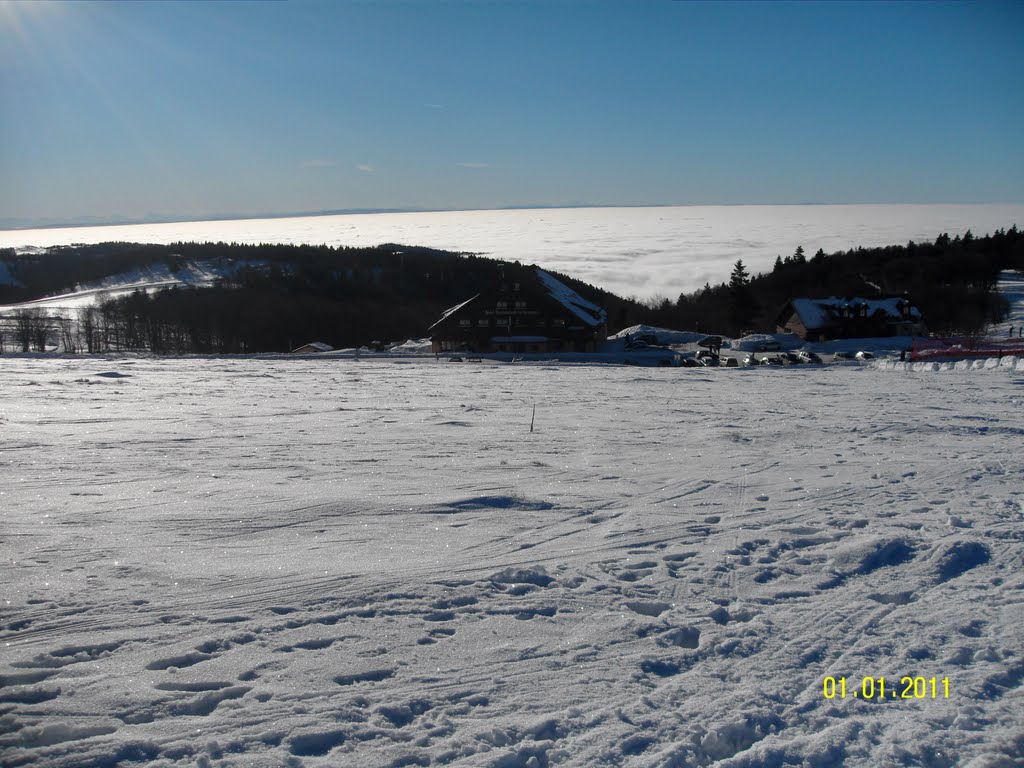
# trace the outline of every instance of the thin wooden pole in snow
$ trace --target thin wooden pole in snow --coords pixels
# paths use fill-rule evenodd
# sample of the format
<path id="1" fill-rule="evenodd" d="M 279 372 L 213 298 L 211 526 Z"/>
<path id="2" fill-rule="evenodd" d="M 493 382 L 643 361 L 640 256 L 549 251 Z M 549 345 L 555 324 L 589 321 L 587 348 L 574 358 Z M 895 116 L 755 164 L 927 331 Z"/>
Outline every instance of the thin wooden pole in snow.
<path id="1" fill-rule="evenodd" d="M 533 406 L 533 410 L 531 419 L 530 430 L 531 434 L 534 430 L 534 426 L 536 411 L 536 405 L 534 402 Z"/>

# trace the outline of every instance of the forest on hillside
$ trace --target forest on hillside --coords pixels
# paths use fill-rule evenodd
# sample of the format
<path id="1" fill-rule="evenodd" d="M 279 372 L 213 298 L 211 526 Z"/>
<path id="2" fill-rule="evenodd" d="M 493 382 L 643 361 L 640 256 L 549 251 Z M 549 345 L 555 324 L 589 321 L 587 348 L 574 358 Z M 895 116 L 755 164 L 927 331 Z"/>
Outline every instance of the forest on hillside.
<path id="1" fill-rule="evenodd" d="M 369 248 L 211 243 L 141 244 L 110 243 L 95 245 L 67 246 L 31 253 L 0 251 L 0 265 L 11 279 L 0 287 L 0 304 L 65 293 L 112 276 L 138 274 L 159 266 L 172 273 L 201 263 L 223 275 L 213 286 L 174 288 L 149 292 L 141 290 L 72 312 L 15 311 L 0 322 L 0 349 L 44 349 L 48 343 L 76 351 L 147 350 L 157 354 L 282 352 L 316 339 L 340 348 L 423 337 L 442 312 L 498 280 L 501 270 L 528 268 L 477 255 L 390 244 Z M 639 323 L 737 336 L 746 331 L 774 332 L 777 315 L 791 297 L 905 296 L 921 310 L 931 332 L 973 334 L 1003 317 L 1007 307 L 994 288 L 1001 270 L 1024 269 L 1024 235 L 1014 227 L 982 237 L 941 234 L 934 242 L 806 255 L 800 246 L 791 256 L 777 258 L 772 272 L 751 276 L 739 260 L 727 281 L 688 294 L 641 303 L 561 275 L 555 275 L 587 299 L 607 308 L 610 334 Z"/>
<path id="2" fill-rule="evenodd" d="M 20 310 L 0 330 L 9 348 L 40 348 L 48 333 L 61 336 L 61 347 L 93 352 L 115 349 L 144 349 L 158 354 L 205 353 L 282 352 L 316 339 L 340 348 L 423 337 L 445 310 L 498 281 L 501 270 L 527 268 L 490 258 L 412 246 L 388 244 L 370 248 L 335 248 L 327 246 L 251 245 L 217 243 L 158 245 L 111 243 L 98 245 L 58 247 L 47 253 L 20 254 L 0 253 L 0 260 L 18 285 L 0 286 L 0 303 L 62 294 L 114 275 L 133 275 L 163 265 L 172 273 L 200 263 L 224 275 L 211 287 L 178 287 L 150 292 L 140 290 L 76 312 L 74 317 Z M 556 273 L 558 278 L 606 310 L 623 327 L 642 321 L 651 313 L 644 305 Z"/>
<path id="3" fill-rule="evenodd" d="M 779 313 L 791 298 L 904 296 L 921 311 L 930 332 L 941 334 L 975 334 L 1006 316 L 1006 302 L 995 290 L 1001 270 L 1024 270 L 1024 234 L 1014 226 L 983 237 L 975 237 L 969 230 L 962 236 L 939 235 L 934 242 L 855 249 L 828 254 L 820 250 L 808 259 L 800 246 L 791 256 L 777 258 L 771 272 L 750 276 L 741 260 L 735 263 L 729 281 L 681 295 L 674 301 L 664 298 L 651 303 L 652 323 L 663 327 L 701 330 L 736 337 L 745 331 L 774 332 Z"/>

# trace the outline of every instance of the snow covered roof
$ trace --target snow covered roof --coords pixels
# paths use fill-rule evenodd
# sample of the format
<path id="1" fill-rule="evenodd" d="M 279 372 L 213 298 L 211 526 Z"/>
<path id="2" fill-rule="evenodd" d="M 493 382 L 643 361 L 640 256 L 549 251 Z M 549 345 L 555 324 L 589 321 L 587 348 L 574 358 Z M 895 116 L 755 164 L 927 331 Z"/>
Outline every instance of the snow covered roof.
<path id="1" fill-rule="evenodd" d="M 314 341 L 301 346 L 294 350 L 292 350 L 293 353 L 298 352 L 310 351 L 323 352 L 333 351 L 333 347 L 330 345 L 322 342 Z"/>
<path id="2" fill-rule="evenodd" d="M 906 303 L 906 299 L 892 297 L 883 299 L 845 298 L 828 297 L 819 299 L 797 298 L 791 301 L 792 307 L 799 315 L 806 328 L 821 328 L 830 325 L 848 307 L 866 305 L 868 318 L 880 311 L 889 318 L 896 320 L 905 319 L 900 310 L 901 303 Z M 908 306 L 907 316 L 914 319 L 920 319 L 921 315 L 916 307 Z"/>
<path id="3" fill-rule="evenodd" d="M 430 329 L 438 325 L 451 315 L 464 307 L 477 298 L 480 294 L 479 293 L 459 304 L 449 308 L 444 311 L 439 319 L 435 323 L 430 326 Z"/>
<path id="4" fill-rule="evenodd" d="M 585 299 L 573 290 L 539 267 L 535 267 L 536 274 L 542 284 L 553 298 L 564 306 L 586 324 L 592 326 L 598 326 L 604 324 L 607 319 L 606 311 L 602 308 Z"/>

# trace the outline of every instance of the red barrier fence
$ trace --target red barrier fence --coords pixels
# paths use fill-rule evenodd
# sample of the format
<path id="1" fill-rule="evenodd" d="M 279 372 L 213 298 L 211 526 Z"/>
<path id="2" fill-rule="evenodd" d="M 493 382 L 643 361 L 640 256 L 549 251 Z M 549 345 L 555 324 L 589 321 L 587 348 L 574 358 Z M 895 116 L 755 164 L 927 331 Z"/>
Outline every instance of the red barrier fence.
<path id="1" fill-rule="evenodd" d="M 911 361 L 939 358 L 999 358 L 1011 355 L 1024 356 L 1024 338 L 1009 338 L 999 339 L 988 337 L 963 337 L 945 337 L 915 338 L 910 354 Z"/>

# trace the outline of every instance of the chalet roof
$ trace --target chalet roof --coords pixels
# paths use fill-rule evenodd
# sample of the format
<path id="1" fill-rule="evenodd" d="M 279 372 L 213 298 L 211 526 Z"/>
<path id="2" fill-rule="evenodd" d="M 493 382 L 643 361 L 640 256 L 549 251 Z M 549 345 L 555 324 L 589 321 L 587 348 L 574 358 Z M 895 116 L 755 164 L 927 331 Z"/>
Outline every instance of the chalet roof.
<path id="1" fill-rule="evenodd" d="M 546 291 L 551 298 L 570 312 L 584 324 L 592 328 L 596 328 L 604 324 L 608 318 L 604 309 L 582 297 L 575 291 L 548 273 L 538 267 L 532 267 L 533 271 L 537 278 L 538 282 Z M 483 294 L 478 293 L 467 300 L 444 311 L 441 316 L 429 329 L 434 328 L 478 298 Z"/>
<path id="2" fill-rule="evenodd" d="M 881 299 L 847 298 L 828 297 L 815 299 L 803 298 L 792 299 L 790 303 L 793 309 L 798 315 L 806 328 L 811 329 L 828 327 L 841 317 L 847 308 L 867 305 L 866 315 L 870 317 L 881 311 L 888 319 L 899 321 L 905 319 L 900 310 L 901 304 L 907 304 L 907 300 L 899 297 L 893 297 Z M 908 317 L 920 320 L 921 314 L 917 308 L 910 305 L 908 309 Z"/>
<path id="3" fill-rule="evenodd" d="M 318 341 L 314 341 L 300 346 L 291 352 L 297 352 L 310 349 L 320 352 L 328 352 L 334 350 L 331 345 Z"/>
<path id="4" fill-rule="evenodd" d="M 540 268 L 535 266 L 535 271 L 542 284 L 553 298 L 568 309 L 581 320 L 588 325 L 594 327 L 604 324 L 607 319 L 606 311 L 602 308 L 585 299 L 573 290 Z"/>
<path id="5" fill-rule="evenodd" d="M 459 304 L 444 310 L 440 318 L 433 324 L 432 324 L 428 330 L 439 324 L 451 315 L 455 313 L 479 297 L 479 293 L 464 301 Z"/>

